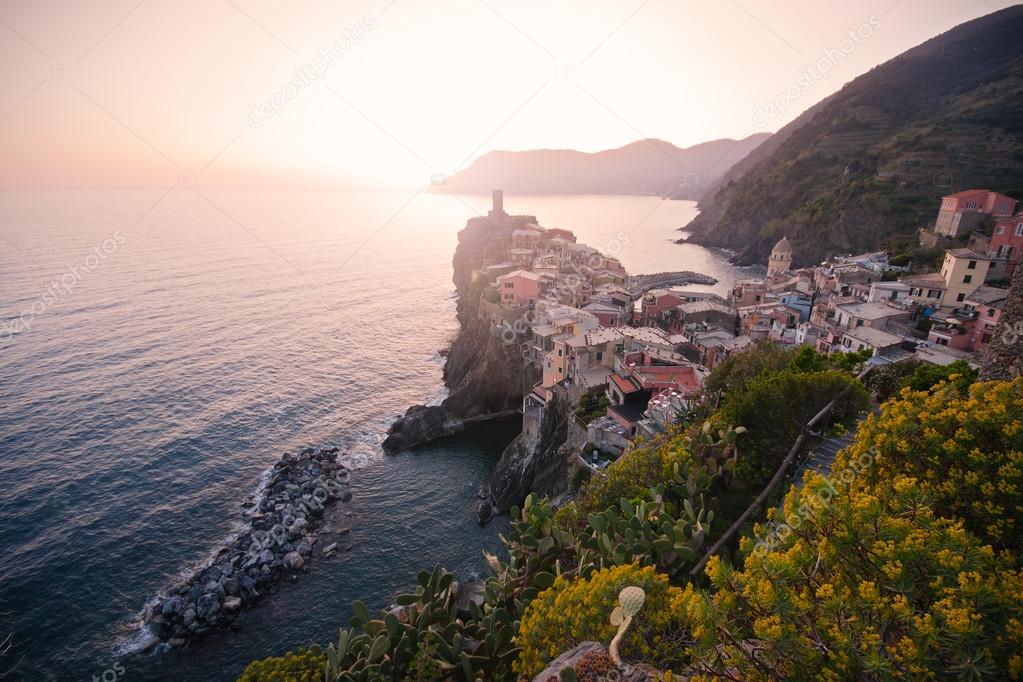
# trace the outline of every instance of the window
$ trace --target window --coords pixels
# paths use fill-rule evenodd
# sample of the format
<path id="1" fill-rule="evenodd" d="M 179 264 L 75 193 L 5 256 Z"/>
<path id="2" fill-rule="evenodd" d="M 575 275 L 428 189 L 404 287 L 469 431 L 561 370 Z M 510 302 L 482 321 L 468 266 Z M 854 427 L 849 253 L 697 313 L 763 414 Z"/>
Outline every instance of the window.
<path id="1" fill-rule="evenodd" d="M 965 275 L 963 279 L 963 283 L 971 283 L 972 281 L 972 275 Z"/>
<path id="2" fill-rule="evenodd" d="M 941 294 L 940 290 L 935 290 L 931 289 L 933 290 L 928 290 L 928 298 L 940 298 L 940 294 Z"/>
<path id="3" fill-rule="evenodd" d="M 510 289 L 514 288 L 514 283 L 512 282 L 508 282 L 504 283 L 504 288 L 509 289 Z"/>
<path id="4" fill-rule="evenodd" d="M 562 349 L 559 348 L 557 352 L 558 353 L 558 357 L 562 357 L 563 353 Z"/>
<path id="5" fill-rule="evenodd" d="M 558 368 L 558 373 L 561 374 L 563 373 L 563 368 L 561 367 Z"/>
<path id="6" fill-rule="evenodd" d="M 864 326 L 863 325 L 864 323 L 862 319 L 857 319 L 856 322 L 855 326 L 858 327 Z"/>
<path id="7" fill-rule="evenodd" d="M 956 301 L 958 302 L 962 302 L 965 298 L 966 293 L 959 293 L 957 296 Z"/>
<path id="8" fill-rule="evenodd" d="M 977 261 L 969 261 L 968 265 L 968 269 L 976 269 L 977 263 Z"/>
<path id="9" fill-rule="evenodd" d="M 1004 234 L 1004 226 L 1002 225 L 998 225 L 995 230 L 995 235 L 1000 235 Z"/>
<path id="10" fill-rule="evenodd" d="M 987 316 L 992 318 L 995 314 L 995 309 L 993 308 L 988 308 L 987 312 Z"/>
<path id="11" fill-rule="evenodd" d="M 1023 223 L 1020 223 L 1016 225 L 1015 234 L 1017 236 L 1023 236 Z"/>
<path id="12" fill-rule="evenodd" d="M 603 352 L 601 351 L 597 351 L 595 355 L 597 363 L 601 361 L 603 356 Z"/>

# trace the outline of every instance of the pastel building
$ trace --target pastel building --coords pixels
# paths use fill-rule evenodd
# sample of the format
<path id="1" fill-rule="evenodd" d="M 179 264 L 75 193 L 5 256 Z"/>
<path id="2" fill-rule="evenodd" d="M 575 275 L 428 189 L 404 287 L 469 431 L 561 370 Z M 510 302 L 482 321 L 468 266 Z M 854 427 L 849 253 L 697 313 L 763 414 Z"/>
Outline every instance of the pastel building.
<path id="1" fill-rule="evenodd" d="M 1006 195 L 984 189 L 967 190 L 943 197 L 939 213 L 934 225 L 934 232 L 938 235 L 953 238 L 966 234 L 972 230 L 987 216 L 997 218 L 1013 216 L 1016 204 L 1016 200 Z"/>
<path id="2" fill-rule="evenodd" d="M 973 330 L 972 347 L 974 351 L 981 351 L 987 348 L 988 344 L 993 340 L 995 329 L 1000 320 L 1007 298 L 1007 290 L 986 286 L 982 286 L 966 299 L 966 309 L 976 315 L 976 322 Z"/>
<path id="3" fill-rule="evenodd" d="M 1005 274 L 1010 277 L 1023 252 L 1023 210 L 1015 215 L 996 219 L 989 247 L 989 255 L 997 259 L 1006 261 Z"/>
<path id="4" fill-rule="evenodd" d="M 985 282 L 991 262 L 990 258 L 984 254 L 963 248 L 947 250 L 940 273 L 929 273 L 902 278 L 902 282 L 910 287 L 909 295 L 915 302 L 933 309 L 962 307 L 967 297 Z"/>
<path id="5" fill-rule="evenodd" d="M 534 273 L 523 270 L 516 270 L 497 278 L 497 286 L 502 305 L 511 306 L 521 306 L 533 304 L 540 298 L 541 277 Z"/>

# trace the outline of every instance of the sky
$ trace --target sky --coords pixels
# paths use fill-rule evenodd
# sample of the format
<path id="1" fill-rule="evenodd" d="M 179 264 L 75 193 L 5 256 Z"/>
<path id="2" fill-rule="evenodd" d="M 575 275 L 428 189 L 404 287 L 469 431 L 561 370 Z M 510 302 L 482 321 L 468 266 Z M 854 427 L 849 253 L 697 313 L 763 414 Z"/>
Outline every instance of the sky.
<path id="1" fill-rule="evenodd" d="M 655 136 L 682 146 L 776 130 L 868 69 L 956 25 L 1012 4 L 981 0 L 879 0 L 802 2 L 775 0 L 449 0 L 297 1 L 261 0 L 0 0 L 0 188 L 213 186 L 390 189 L 418 187 L 463 168 L 492 149 L 572 148 L 592 152 Z"/>

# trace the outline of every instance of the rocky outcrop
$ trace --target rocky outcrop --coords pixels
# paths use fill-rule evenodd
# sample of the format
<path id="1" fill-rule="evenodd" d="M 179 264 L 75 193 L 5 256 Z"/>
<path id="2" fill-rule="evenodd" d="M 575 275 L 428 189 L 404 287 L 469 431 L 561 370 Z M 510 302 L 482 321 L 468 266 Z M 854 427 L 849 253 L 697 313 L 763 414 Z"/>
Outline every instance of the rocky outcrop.
<path id="1" fill-rule="evenodd" d="M 572 405 L 566 400 L 556 400 L 550 406 L 539 435 L 535 443 L 530 443 L 522 433 L 506 447 L 491 476 L 489 484 L 489 505 L 495 513 L 503 513 L 522 502 L 529 493 L 533 492 L 553 499 L 568 489 L 568 466 L 566 462 L 573 444 L 568 437 Z"/>
<path id="2" fill-rule="evenodd" d="M 500 255 L 497 245 L 522 223 L 536 220 L 529 215 L 499 218 L 473 218 L 459 234 L 459 240 L 453 260 L 453 280 L 458 292 L 457 313 L 460 329 L 448 352 L 444 370 L 444 381 L 450 395 L 438 406 L 413 406 L 391 426 L 382 447 L 387 454 L 395 453 L 459 431 L 487 420 L 511 415 L 520 410 L 522 398 L 539 378 L 537 370 L 524 363 L 518 345 L 505 343 L 492 331 L 488 322 L 479 317 L 479 302 L 483 286 L 474 275 L 487 259 Z"/>
<path id="3" fill-rule="evenodd" d="M 616 669 L 610 661 L 606 650 L 599 642 L 585 641 L 563 653 L 550 663 L 546 669 L 533 678 L 533 682 L 556 682 L 562 678 L 562 671 L 570 669 L 577 674 L 569 679 L 613 679 L 622 682 L 649 682 L 660 678 L 659 672 L 650 665 L 625 663 Z"/>
<path id="4" fill-rule="evenodd" d="M 993 338 L 985 354 L 978 379 L 988 381 L 1010 381 L 1023 375 L 1023 265 L 1017 265 L 1014 271 L 1005 307 L 994 333 Z"/>
<path id="5" fill-rule="evenodd" d="M 231 625 L 242 610 L 253 605 L 280 581 L 307 570 L 326 507 L 338 500 L 346 501 L 352 497 L 348 489 L 349 473 L 346 467 L 337 461 L 338 448 L 315 450 L 309 448 L 298 454 L 287 454 L 267 473 L 265 484 L 242 504 L 248 509 L 243 514 L 247 528 L 219 550 L 210 562 L 164 594 L 150 601 L 140 617 L 149 646 L 165 641 L 172 646 L 180 646 L 210 631 Z"/>

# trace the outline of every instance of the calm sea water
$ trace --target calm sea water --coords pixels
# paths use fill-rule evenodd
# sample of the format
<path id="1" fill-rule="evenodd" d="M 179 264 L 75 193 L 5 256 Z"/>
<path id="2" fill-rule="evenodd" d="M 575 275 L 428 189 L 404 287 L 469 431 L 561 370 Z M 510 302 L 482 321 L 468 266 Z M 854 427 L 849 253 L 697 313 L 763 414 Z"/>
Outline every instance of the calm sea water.
<path id="1" fill-rule="evenodd" d="M 410 404 L 443 399 L 441 350 L 456 330 L 450 263 L 458 232 L 470 216 L 488 209 L 488 198 L 428 195 L 207 191 L 179 188 L 172 191 L 0 192 L 0 637 L 13 632 L 14 648 L 3 663 L 17 680 L 231 680 L 254 658 L 333 638 L 356 598 L 381 608 L 422 569 L 440 563 L 465 579 L 482 570 L 481 549 L 497 549 L 501 519 L 480 530 L 472 516 L 475 495 L 517 424 L 496 424 L 391 458 L 378 450 L 388 423 Z M 339 445 L 354 468 L 353 499 L 331 522 L 352 528 L 333 558 L 313 560 L 312 571 L 239 618 L 239 631 L 216 634 L 182 652 L 124 656 L 133 636 L 132 620 L 146 600 L 204 558 L 236 527 L 240 502 L 281 453 L 307 446 Z M 719 255 L 695 246 L 670 244 L 696 212 L 694 204 L 643 197 L 508 197 L 507 209 L 537 215 L 543 225 L 574 229 L 582 241 L 617 254 L 632 272 L 692 269 L 714 275 L 722 292 L 737 274 Z"/>

